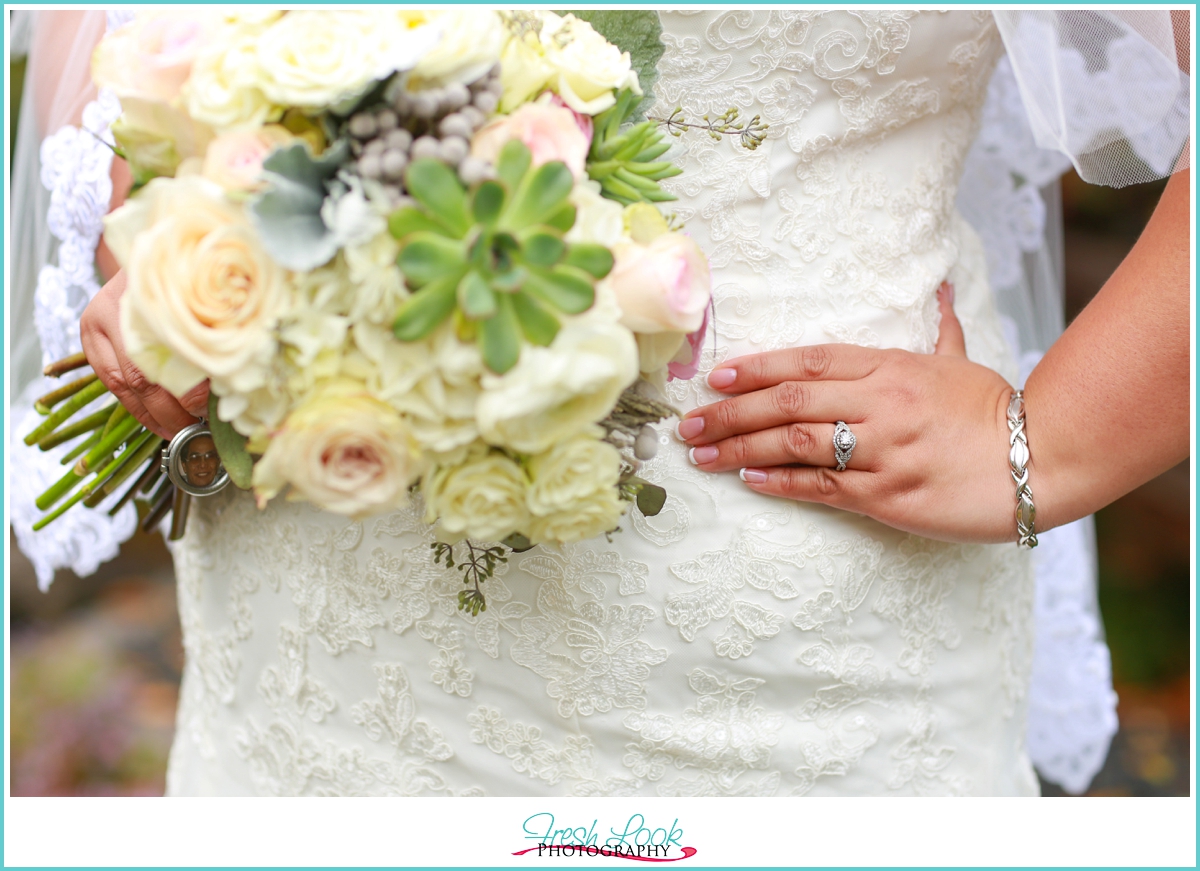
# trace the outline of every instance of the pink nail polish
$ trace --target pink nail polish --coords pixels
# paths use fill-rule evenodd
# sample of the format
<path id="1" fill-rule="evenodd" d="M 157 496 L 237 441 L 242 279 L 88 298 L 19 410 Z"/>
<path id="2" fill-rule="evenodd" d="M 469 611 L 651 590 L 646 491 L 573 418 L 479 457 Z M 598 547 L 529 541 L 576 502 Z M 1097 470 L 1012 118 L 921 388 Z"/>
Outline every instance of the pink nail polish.
<path id="1" fill-rule="evenodd" d="M 685 441 L 696 437 L 703 431 L 705 423 L 703 416 L 681 420 L 676 426 L 676 435 L 680 440 Z"/>
<path id="2" fill-rule="evenodd" d="M 727 368 L 713 370 L 708 377 L 708 384 L 715 389 L 723 389 L 732 385 L 736 379 L 737 375 L 736 369 Z"/>
<path id="3" fill-rule="evenodd" d="M 761 484 L 767 481 L 767 474 L 761 470 L 749 468 L 745 468 L 739 471 L 739 476 L 745 483 Z"/>
<path id="4" fill-rule="evenodd" d="M 720 452 L 716 447 L 708 446 L 693 448 L 689 451 L 689 458 L 693 465 L 698 465 L 708 463 L 718 458 Z"/>

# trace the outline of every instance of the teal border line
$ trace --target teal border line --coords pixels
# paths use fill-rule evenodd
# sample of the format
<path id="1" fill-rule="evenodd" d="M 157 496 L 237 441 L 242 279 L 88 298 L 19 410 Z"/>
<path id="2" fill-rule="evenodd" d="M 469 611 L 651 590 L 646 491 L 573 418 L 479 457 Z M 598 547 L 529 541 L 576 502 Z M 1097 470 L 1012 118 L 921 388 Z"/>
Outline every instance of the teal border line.
<path id="1" fill-rule="evenodd" d="M 663 3 L 661 8 L 688 8 L 700 6 L 720 6 L 754 8 L 765 8 L 779 6 L 804 6 L 857 7 L 872 5 L 882 5 L 895 6 L 904 4 L 888 3 L 884 0 L 865 0 L 859 3 L 799 4 L 789 3 L 784 0 L 766 0 L 762 2 L 742 4 L 723 2 L 719 0 L 698 0 L 690 3 Z M 96 8 L 143 6 L 156 6 L 171 5 L 151 0 L 125 0 L 125 2 L 108 4 L 91 2 L 87 3 L 71 4 L 75 7 Z M 832 871 L 861 871 L 878 868 L 905 868 L 918 866 L 859 866 L 795 866 L 811 868 L 815 871 L 828 868 Z M 1100 0 L 1086 4 L 1090 7 L 1117 7 L 1128 8 L 1143 5 L 1162 5 L 1137 2 L 1121 2 L 1121 0 Z M 428 866 L 447 868 L 493 868 L 499 871 L 510 871 L 514 868 L 539 867 L 535 862 L 514 863 L 502 866 Z M 1200 254 L 1200 227 L 1197 226 L 1196 213 L 1197 202 L 1200 198 L 1200 189 L 1194 188 L 1193 203 L 1193 235 Z M 614 0 L 597 0 L 586 4 L 575 4 L 574 8 L 585 9 L 602 7 L 632 5 Z M 1200 496 L 1200 469 L 1194 443 L 1191 460 L 1193 480 L 1198 496 Z M 7 379 L 8 361 L 8 338 L 6 318 L 0 310 L 0 322 L 5 322 L 5 354 L 0 366 L 0 375 Z M 970 3 L 965 0 L 945 0 L 945 2 L 924 5 L 939 8 L 964 6 L 981 7 L 979 3 Z M 724 867 L 704 864 L 702 860 L 695 862 L 685 860 L 681 864 L 669 863 L 667 867 L 675 867 L 682 869 Z M 567 3 L 542 2 L 540 3 L 514 3 L 513 6 L 521 6 L 543 8 L 571 8 Z M 987 6 L 1027 5 L 1032 6 L 1054 6 L 1048 3 L 1022 3 L 1017 0 L 1000 0 Z M 4 147 L 8 152 L 11 132 L 9 113 L 5 112 L 3 125 Z M 329 6 L 338 4 L 323 3 L 318 0 L 299 0 L 285 5 L 294 6 Z M 2 28 L 6 43 L 9 35 L 9 19 L 10 7 L 5 4 Z M 1200 4 L 1190 3 L 1176 5 L 1171 3 L 1172 8 L 1190 9 L 1194 20 L 1200 8 Z M 1191 372 L 1193 390 L 1196 390 L 1197 376 L 1200 372 L 1200 364 L 1197 359 L 1193 359 Z M 1196 600 L 1195 577 L 1193 577 L 1193 616 L 1200 625 L 1200 609 Z M 147 869 L 184 867 L 199 868 L 207 867 L 222 868 L 234 868 L 239 866 L 196 866 L 139 866 Z M 0 757 L 0 776 L 3 776 L 6 795 L 9 787 L 8 778 L 9 773 L 5 768 L 2 757 Z M 784 866 L 742 866 L 747 871 L 770 871 L 775 868 Z M 0 73 L 0 85 L 7 88 L 9 81 L 9 70 L 6 66 Z M 1200 506 L 1195 506 L 1197 510 L 1197 522 L 1192 530 L 1200 542 Z M 1199 304 L 1194 294 L 1192 315 L 1193 325 L 1196 326 Z M 0 698 L 0 717 L 7 715 L 7 693 L 4 698 Z M 1193 707 L 1191 727 L 1193 736 L 1197 734 L 1197 711 Z M 44 866 L 55 869 L 99 867 L 104 868 L 120 866 Z M 1199 660 L 1194 651 L 1192 663 L 1192 675 L 1195 680 Z M 1192 758 L 1192 773 L 1200 775 L 1200 760 Z M 386 866 L 345 866 L 346 869 L 360 869 L 367 871 Z M 7 669 L 6 650 L 0 650 L 0 667 Z M 1194 111 L 1192 122 L 1194 136 L 1200 128 Z M 214 2 L 205 2 L 187 5 L 233 5 L 233 4 Z M 38 2 L 25 5 L 32 6 L 43 6 L 54 8 L 55 4 Z M 2 605 L 5 621 L 9 618 L 8 601 Z M 7 441 L 0 445 L 0 456 L 6 457 Z M 972 868 L 981 866 L 937 866 L 948 870 L 954 868 Z M 547 864 L 547 868 L 565 867 L 560 864 L 564 860 L 560 859 L 554 864 Z M 297 866 L 252 866 L 256 868 L 288 868 Z M 479 4 L 457 3 L 453 5 L 469 5 L 494 6 L 498 4 Z M 703 846 L 698 846 L 697 860 L 704 854 Z M 9 557 L 9 539 L 6 538 L 5 557 Z M 0 269 L 4 266 L 4 254 L 0 249 Z M 29 866 L 9 866 L 0 859 L 0 867 L 31 867 Z M 586 860 L 577 859 L 581 867 L 587 868 Z M 0 831 L 0 847 L 3 846 L 4 832 Z M 1192 267 L 1193 277 L 1196 273 L 1196 264 L 1193 259 Z M 639 864 L 631 866 L 630 870 L 646 867 Z M 1200 430 L 1200 416 L 1194 417 Z M 133 798 L 130 806 L 131 810 L 136 811 Z M 1192 47 L 1194 53 L 1198 46 L 1194 40 Z M 1096 867 L 1094 866 L 1054 866 L 1059 867 Z M 1200 38 L 1200 23 L 1197 27 L 1198 40 Z M 421 866 L 392 866 L 396 867 L 423 867 Z M 998 868 L 1016 866 L 988 866 Z M 13 155 L 9 154 L 10 168 Z M 7 194 L 5 200 L 6 210 L 8 206 Z M 37 800 L 30 798 L 22 798 L 18 800 Z M 502 848 L 501 853 L 512 852 Z M 1114 868 L 1130 866 L 1104 866 Z M 4 485 L 0 482 L 0 493 Z M 1200 61 L 1195 64 L 1200 69 Z M 1200 786 L 1200 776 L 1198 776 L 1198 786 Z M 4 409 L 3 414 L 7 415 L 7 409 Z M 4 816 L 0 810 L 0 819 Z M 315 869 L 322 866 L 310 866 Z M 1190 796 L 1195 801 L 1196 795 Z M 1077 801 L 1085 800 L 1079 797 Z M 781 797 L 780 801 L 787 801 Z"/>

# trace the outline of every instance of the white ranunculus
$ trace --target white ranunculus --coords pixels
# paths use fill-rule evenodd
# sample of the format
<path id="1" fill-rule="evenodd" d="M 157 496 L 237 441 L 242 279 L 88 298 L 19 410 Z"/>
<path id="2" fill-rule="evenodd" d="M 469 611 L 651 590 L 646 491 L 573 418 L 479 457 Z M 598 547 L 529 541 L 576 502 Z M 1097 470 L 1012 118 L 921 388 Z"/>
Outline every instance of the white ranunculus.
<path id="1" fill-rule="evenodd" d="M 363 244 L 344 247 L 343 252 L 349 277 L 356 290 L 354 302 L 348 313 L 353 322 L 366 320 L 376 324 L 391 324 L 401 304 L 410 295 L 396 261 L 401 246 L 385 229 Z"/>
<path id="2" fill-rule="evenodd" d="M 594 321 L 565 324 L 549 347 L 524 347 L 518 364 L 502 376 L 484 375 L 484 391 L 477 404 L 476 417 L 482 437 L 486 442 L 523 453 L 539 454 L 556 443 L 577 434 L 606 417 L 622 392 L 638 375 L 638 349 L 631 333 L 613 322 Z"/>
<path id="3" fill-rule="evenodd" d="M 453 82 L 468 84 L 482 77 L 500 58 L 508 38 L 508 32 L 496 11 L 476 8 L 439 10 L 429 13 L 427 20 L 438 35 L 438 42 L 412 67 L 411 76 L 423 86 L 427 83 L 441 85 Z"/>
<path id="4" fill-rule="evenodd" d="M 261 459 L 254 465 L 253 484 L 260 507 L 290 484 L 289 499 L 305 500 L 328 511 L 357 518 L 394 510 L 408 503 L 408 488 L 422 472 L 420 453 L 402 418 L 388 405 L 370 396 L 362 385 L 336 379 L 323 384 L 319 391 L 289 415 L 282 428 L 275 433 Z"/>
<path id="5" fill-rule="evenodd" d="M 136 196 L 106 218 L 105 239 L 129 279 L 120 307 L 121 330 L 129 356 L 150 379 L 178 397 L 208 377 L 221 378 L 237 391 L 250 391 L 261 385 L 275 349 L 273 330 L 287 302 L 283 273 L 265 251 L 242 209 L 229 201 L 219 186 L 200 177 L 153 180 Z"/>
<path id="6" fill-rule="evenodd" d="M 397 70 L 410 69 L 430 47 L 435 34 L 427 27 L 405 28 L 395 13 L 381 10 L 291 11 L 265 30 L 257 40 L 258 77 L 256 83 L 269 100 L 276 104 L 308 108 L 326 108 L 360 92 L 372 82 L 386 77 Z"/>
<path id="7" fill-rule="evenodd" d="M 423 488 L 427 509 L 426 522 L 433 523 L 436 519 L 444 533 L 485 541 L 498 541 L 515 532 L 523 531 L 528 525 L 529 516 L 526 504 L 527 481 L 524 469 L 501 452 L 491 451 L 480 444 L 462 463 L 438 468 L 424 479 Z"/>

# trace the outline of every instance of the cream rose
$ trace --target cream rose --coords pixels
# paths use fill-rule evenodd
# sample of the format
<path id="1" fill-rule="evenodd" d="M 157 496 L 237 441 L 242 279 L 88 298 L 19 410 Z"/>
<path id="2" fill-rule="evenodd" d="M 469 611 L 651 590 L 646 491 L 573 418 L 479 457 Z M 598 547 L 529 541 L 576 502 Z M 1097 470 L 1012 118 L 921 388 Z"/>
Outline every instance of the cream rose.
<path id="1" fill-rule="evenodd" d="M 540 544 L 567 543 L 589 539 L 615 529 L 630 503 L 621 499 L 615 488 L 595 490 L 575 502 L 569 509 L 562 512 L 532 519 L 528 535 L 532 543 Z"/>
<path id="2" fill-rule="evenodd" d="M 217 185 L 198 177 L 152 180 L 139 194 L 105 219 L 105 239 L 129 279 L 121 301 L 120 321 L 127 352 L 148 378 L 178 396 L 208 377 L 222 378 L 232 390 L 249 391 L 261 385 L 275 345 L 271 332 L 286 300 L 282 273 L 263 249 L 243 210 L 228 200 Z"/>
<path id="3" fill-rule="evenodd" d="M 527 480 L 523 469 L 506 455 L 478 446 L 462 464 L 439 468 L 425 479 L 423 490 L 427 507 L 426 522 L 439 522 L 442 530 L 452 536 L 463 536 L 484 541 L 497 541 L 528 527 L 529 517 L 526 502 Z"/>
<path id="4" fill-rule="evenodd" d="M 613 249 L 615 264 L 607 280 L 623 312 L 622 324 L 637 333 L 671 332 L 689 333 L 698 329 L 703 321 L 711 294 L 711 277 L 708 262 L 701 248 L 688 236 L 675 232 L 660 235 L 647 245 L 629 242 L 616 245 Z"/>
<path id="5" fill-rule="evenodd" d="M 527 103 L 510 115 L 496 118 L 489 122 L 476 133 L 471 143 L 471 156 L 495 164 L 503 145 L 513 138 L 521 141 L 530 149 L 533 166 L 539 166 L 548 162 L 561 161 L 569 168 L 576 180 L 585 178 L 585 163 L 590 146 L 590 142 L 578 125 L 574 115 L 569 109 L 549 104 Z"/>
<path id="6" fill-rule="evenodd" d="M 545 452 L 532 457 L 529 462 L 529 472 L 531 483 L 528 494 L 528 506 L 533 515 L 541 517 L 570 511 L 575 504 L 592 496 L 596 490 L 616 490 L 622 460 L 616 448 L 606 442 L 600 441 L 597 435 L 587 434 L 578 436 L 555 445 Z"/>
<path id="7" fill-rule="evenodd" d="M 561 17 L 553 13 L 546 13 L 541 33 L 541 41 L 545 54 L 545 62 L 553 69 L 548 83 L 573 110 L 588 115 L 596 115 L 615 104 L 614 90 L 628 88 L 640 95 L 641 90 L 628 53 L 611 44 L 588 23 L 569 14 Z"/>
<path id="8" fill-rule="evenodd" d="M 385 11 L 368 10 L 344 11 L 291 11 L 269 27 L 257 40 L 258 85 L 267 98 L 276 104 L 310 108 L 325 108 L 361 91 L 371 82 L 386 77 L 395 71 L 411 68 L 431 46 L 435 35 L 430 28 L 404 28 L 399 16 Z"/>
<path id="9" fill-rule="evenodd" d="M 258 126 L 281 111 L 275 107 L 258 86 L 258 65 L 254 30 L 228 27 L 223 42 L 204 48 L 197 56 L 189 79 L 184 88 L 184 99 L 190 116 L 219 130 Z"/>
<path id="10" fill-rule="evenodd" d="M 338 514 L 359 518 L 398 509 L 408 503 L 408 488 L 421 474 L 420 454 L 401 417 L 386 404 L 368 395 L 362 385 L 342 380 L 332 380 L 288 416 L 281 430 L 275 433 L 264 455 L 254 467 L 253 484 L 260 507 L 290 484 L 289 499 L 303 500 Z"/>
<path id="11" fill-rule="evenodd" d="M 260 128 L 231 131 L 220 135 L 210 143 L 204 157 L 202 174 L 228 191 L 256 191 L 264 185 L 261 176 L 262 162 L 273 150 L 290 142 L 295 138 L 281 125 L 268 125 Z"/>
<path id="12" fill-rule="evenodd" d="M 556 443 L 577 434 L 606 417 L 622 391 L 638 376 L 637 348 L 631 333 L 616 323 L 596 321 L 565 324 L 549 347 L 524 347 L 518 364 L 502 376 L 486 375 L 483 380 L 484 391 L 477 404 L 476 418 L 482 438 L 487 442 L 523 453 L 542 453 Z"/>
<path id="13" fill-rule="evenodd" d="M 421 83 L 447 84 L 453 82 L 468 84 L 482 77 L 500 58 L 508 37 L 507 30 L 496 11 L 476 8 L 463 8 L 432 12 L 427 16 L 428 25 L 438 33 L 437 43 L 412 67 L 411 76 Z"/>

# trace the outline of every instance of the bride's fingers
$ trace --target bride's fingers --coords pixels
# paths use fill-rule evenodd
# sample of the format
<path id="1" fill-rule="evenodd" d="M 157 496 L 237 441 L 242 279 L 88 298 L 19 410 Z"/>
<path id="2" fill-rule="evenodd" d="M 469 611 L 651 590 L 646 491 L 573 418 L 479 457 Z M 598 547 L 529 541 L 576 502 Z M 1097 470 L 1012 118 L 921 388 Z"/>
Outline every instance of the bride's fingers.
<path id="1" fill-rule="evenodd" d="M 860 379 L 874 371 L 882 361 L 881 351 L 851 345 L 838 344 L 834 345 L 816 345 L 785 349 L 740 357 L 723 363 L 708 375 L 709 386 L 722 392 L 744 393 L 775 385 L 786 381 L 844 381 Z"/>
<path id="2" fill-rule="evenodd" d="M 943 282 L 937 293 L 941 321 L 938 338 L 935 348 L 935 353 L 939 354 L 965 357 L 965 343 L 962 328 L 953 308 L 955 296 L 954 286 L 949 282 Z"/>
<path id="3" fill-rule="evenodd" d="M 757 492 L 802 501 L 819 503 L 863 514 L 871 495 L 872 473 L 848 469 L 842 473 L 828 467 L 786 466 L 770 468 L 743 468 L 739 475 L 749 488 Z"/>
<path id="4" fill-rule="evenodd" d="M 689 450 L 689 460 L 704 471 L 716 472 L 749 467 L 760 468 L 798 464 L 833 468 L 837 464 L 833 442 L 835 426 L 831 424 L 794 423 L 789 425 L 734 437 L 712 444 L 695 447 Z M 847 467 L 856 469 L 870 469 L 871 456 L 856 449 Z"/>
<path id="5" fill-rule="evenodd" d="M 862 420 L 866 398 L 858 387 L 847 382 L 820 382 L 786 381 L 776 385 L 724 400 L 689 412 L 676 427 L 676 434 L 683 440 L 693 444 L 709 444 L 736 435 L 757 432 L 798 422 L 827 423 L 843 420 L 853 423 Z"/>

